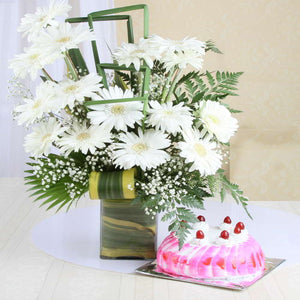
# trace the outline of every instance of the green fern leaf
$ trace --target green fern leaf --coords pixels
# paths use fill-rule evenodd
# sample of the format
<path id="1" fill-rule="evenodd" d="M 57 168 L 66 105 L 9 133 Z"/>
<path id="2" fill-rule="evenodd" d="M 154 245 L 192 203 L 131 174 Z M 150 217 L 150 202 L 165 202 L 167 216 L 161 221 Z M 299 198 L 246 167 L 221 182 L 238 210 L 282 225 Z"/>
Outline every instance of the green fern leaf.
<path id="1" fill-rule="evenodd" d="M 223 54 L 215 45 L 215 43 L 211 40 L 209 40 L 204 43 L 206 43 L 206 47 L 205 51 L 207 52 L 208 51 L 212 51 L 219 54 Z"/>

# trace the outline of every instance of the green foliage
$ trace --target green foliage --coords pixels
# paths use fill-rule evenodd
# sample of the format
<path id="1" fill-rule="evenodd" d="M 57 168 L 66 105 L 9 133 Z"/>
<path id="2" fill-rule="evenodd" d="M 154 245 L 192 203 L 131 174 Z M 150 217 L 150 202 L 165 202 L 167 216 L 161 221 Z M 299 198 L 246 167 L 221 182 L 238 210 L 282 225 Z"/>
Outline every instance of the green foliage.
<path id="1" fill-rule="evenodd" d="M 183 220 L 188 222 L 193 223 L 197 222 L 197 219 L 194 213 L 189 209 L 185 207 L 179 207 L 175 210 L 177 210 L 177 219 L 181 221 Z"/>
<path id="2" fill-rule="evenodd" d="M 128 85 L 132 84 L 131 83 L 131 79 L 129 74 L 119 71 L 115 71 L 115 73 L 114 80 L 117 86 L 119 86 L 124 92 L 127 88 L 128 90 Z"/>
<path id="3" fill-rule="evenodd" d="M 177 212 L 176 210 L 172 210 L 168 212 L 164 214 L 164 215 L 161 220 L 163 221 L 167 221 L 172 219 L 176 217 L 177 216 Z"/>
<path id="4" fill-rule="evenodd" d="M 207 185 L 207 181 L 206 177 L 202 177 L 198 171 L 190 172 L 188 168 L 183 168 L 184 161 L 181 157 L 177 160 L 173 160 L 162 165 L 156 171 L 150 170 L 143 173 L 139 173 L 139 179 L 137 179 L 136 188 L 137 196 L 135 200 L 140 202 L 147 213 L 153 215 L 159 213 L 163 213 L 162 217 L 162 221 L 170 221 L 170 230 L 175 231 L 181 245 L 182 245 L 190 227 L 189 223 L 193 223 L 198 220 L 192 209 L 204 209 L 203 205 L 205 198 L 213 196 L 206 189 Z"/>
<path id="5" fill-rule="evenodd" d="M 223 202 L 225 198 L 226 192 L 229 192 L 237 204 L 241 204 L 243 207 L 248 216 L 252 219 L 252 217 L 248 211 L 247 207 L 248 203 L 248 198 L 244 195 L 242 190 L 241 190 L 237 184 L 234 184 L 229 181 L 224 174 L 224 170 L 219 170 L 218 174 L 222 185 L 220 191 L 221 201 Z"/>
<path id="6" fill-rule="evenodd" d="M 180 204 L 190 208 L 194 208 L 203 209 L 204 207 L 203 205 L 204 199 L 196 196 L 191 193 L 187 195 L 182 197 L 180 202 L 181 202 Z"/>
<path id="7" fill-rule="evenodd" d="M 209 40 L 204 43 L 206 43 L 206 47 L 205 51 L 207 52 L 208 51 L 212 51 L 219 54 L 223 54 L 215 45 L 215 43 L 211 40 Z"/>
<path id="8" fill-rule="evenodd" d="M 42 201 L 41 206 L 47 205 L 47 211 L 55 206 L 57 206 L 57 211 L 66 206 L 68 210 L 72 204 L 77 202 L 88 189 L 88 172 L 81 171 L 83 167 L 82 162 L 82 158 L 80 154 L 76 154 L 71 160 L 67 158 L 53 154 L 49 154 L 47 158 L 46 157 L 37 159 L 31 158 L 35 162 L 27 163 L 33 169 L 25 171 L 30 175 L 25 177 L 25 184 L 32 186 L 27 190 L 33 192 L 30 196 L 35 197 L 35 201 Z"/>
<path id="9" fill-rule="evenodd" d="M 216 77 L 216 82 L 214 81 L 210 82 L 211 88 L 209 91 L 210 92 L 218 94 L 227 96 L 228 95 L 236 96 L 238 95 L 232 91 L 237 90 L 235 86 L 239 83 L 238 82 L 239 77 L 244 73 L 242 72 L 221 72 L 217 71 L 216 74 L 215 79 Z M 208 71 L 207 74 L 211 74 Z"/>
<path id="10" fill-rule="evenodd" d="M 175 235 L 179 240 L 179 248 L 181 249 L 183 245 L 189 231 L 192 227 L 191 227 L 190 223 L 194 223 L 198 221 L 195 215 L 190 209 L 183 207 L 179 207 L 175 210 L 176 218 L 173 219 L 168 227 L 169 231 L 175 231 Z M 168 221 L 170 218 L 169 216 Z M 171 213 L 174 214 L 174 212 Z"/>
<path id="11" fill-rule="evenodd" d="M 185 88 L 190 99 L 192 99 L 192 101 L 193 103 L 198 102 L 201 100 L 205 100 L 204 97 L 204 96 L 209 90 L 209 89 L 206 84 L 203 77 L 203 74 L 195 73 L 190 78 L 185 81 Z"/>
<path id="12" fill-rule="evenodd" d="M 165 75 L 166 73 L 166 68 L 165 68 L 163 63 L 157 60 L 154 60 L 153 64 L 152 73 L 159 75 Z"/>
<path id="13" fill-rule="evenodd" d="M 82 76 L 87 75 L 89 72 L 87 66 L 83 57 L 79 49 L 77 49 L 79 48 L 69 49 L 68 53 L 79 75 Z"/>
<path id="14" fill-rule="evenodd" d="M 233 91 L 237 90 L 236 86 L 239 78 L 244 72 L 220 72 L 218 71 L 214 74 L 210 72 L 206 71 L 205 75 L 197 73 L 189 73 L 185 78 L 189 78 L 184 81 L 186 91 L 189 97 L 192 101 L 194 103 L 204 100 L 220 101 L 228 96 L 237 96 L 237 94 Z M 234 110 L 232 111 L 239 112 Z"/>
<path id="15" fill-rule="evenodd" d="M 179 224 L 175 224 L 178 226 L 178 228 L 176 232 L 176 236 L 179 240 L 179 249 L 181 249 L 187 237 L 187 235 L 189 232 L 188 227 L 187 229 L 186 223 L 182 222 L 178 225 Z"/>
<path id="16" fill-rule="evenodd" d="M 220 176 L 216 175 L 211 175 L 207 176 L 207 183 L 211 193 L 213 197 L 217 191 L 218 193 L 220 190 L 220 185 L 221 183 Z"/>
<path id="17" fill-rule="evenodd" d="M 232 108 L 227 104 L 225 103 L 221 103 L 232 113 L 241 113 L 242 111 L 241 110 L 237 110 Z"/>
<path id="18" fill-rule="evenodd" d="M 193 78 L 198 77 L 204 76 L 204 73 L 200 73 L 199 71 L 194 71 L 190 72 L 182 76 L 177 83 L 177 87 L 182 84 L 186 82 L 188 80 Z"/>

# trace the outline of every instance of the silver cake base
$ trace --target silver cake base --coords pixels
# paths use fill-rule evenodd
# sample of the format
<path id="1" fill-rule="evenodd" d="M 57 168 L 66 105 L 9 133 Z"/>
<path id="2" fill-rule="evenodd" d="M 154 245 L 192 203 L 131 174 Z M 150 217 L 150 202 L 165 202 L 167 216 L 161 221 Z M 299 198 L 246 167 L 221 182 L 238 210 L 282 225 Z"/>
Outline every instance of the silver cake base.
<path id="1" fill-rule="evenodd" d="M 196 279 L 182 276 L 178 276 L 164 273 L 157 269 L 156 260 L 150 263 L 148 263 L 137 269 L 136 270 L 137 273 L 144 275 L 156 277 L 166 279 L 179 281 L 197 284 L 235 290 L 243 290 L 248 287 L 255 283 L 255 282 L 269 273 L 285 261 L 285 259 L 271 258 L 266 258 L 265 261 L 266 268 L 262 275 L 254 280 L 250 281 L 233 282 L 225 278 L 219 279 L 213 279 L 215 278 L 210 279 L 198 278 Z"/>

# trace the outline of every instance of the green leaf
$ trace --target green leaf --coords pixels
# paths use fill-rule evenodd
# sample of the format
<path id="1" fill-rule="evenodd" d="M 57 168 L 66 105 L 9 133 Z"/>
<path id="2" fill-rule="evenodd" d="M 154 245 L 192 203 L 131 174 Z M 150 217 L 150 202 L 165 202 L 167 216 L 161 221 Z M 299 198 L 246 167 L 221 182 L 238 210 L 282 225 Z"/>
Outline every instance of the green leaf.
<path id="1" fill-rule="evenodd" d="M 174 211 L 171 211 L 167 213 L 163 216 L 161 220 L 164 221 L 170 220 L 170 219 L 174 218 L 176 214 L 176 210 L 172 210 Z"/>
<path id="2" fill-rule="evenodd" d="M 204 74 L 197 71 L 193 71 L 191 72 L 190 72 L 182 76 L 178 82 L 177 81 L 177 86 L 178 86 L 186 82 L 187 80 L 197 78 L 195 77 L 200 77 L 204 75 Z"/>
<path id="3" fill-rule="evenodd" d="M 221 202 L 224 202 L 226 193 L 226 191 L 223 187 L 220 192 Z"/>
<path id="4" fill-rule="evenodd" d="M 169 225 L 168 230 L 169 232 L 176 231 L 178 230 L 180 226 L 179 222 L 174 221 L 174 222 Z"/>
<path id="5" fill-rule="evenodd" d="M 215 84 L 215 80 L 211 74 L 207 71 L 206 70 L 206 75 L 208 79 L 208 81 L 210 85 L 210 86 L 214 86 Z"/>
<path id="6" fill-rule="evenodd" d="M 212 51 L 219 54 L 222 54 L 222 52 L 216 47 L 214 42 L 211 40 L 209 40 L 204 43 L 206 43 L 206 47 L 205 51 L 207 52 L 208 51 Z"/>
<path id="7" fill-rule="evenodd" d="M 177 230 L 175 234 L 179 241 L 179 250 L 181 249 L 187 237 L 187 235 L 189 232 L 188 228 L 183 225 L 185 223 L 182 223 Z"/>
<path id="8" fill-rule="evenodd" d="M 128 85 L 130 85 L 131 81 L 129 74 L 123 72 L 117 71 L 115 71 L 114 80 L 117 86 L 121 88 L 124 92 L 127 88 L 128 90 Z"/>
<path id="9" fill-rule="evenodd" d="M 165 75 L 166 73 L 166 69 L 164 65 L 164 63 L 163 63 L 158 60 L 154 60 L 153 65 L 152 72 L 155 74 L 161 75 Z"/>
<path id="10" fill-rule="evenodd" d="M 84 76 L 88 74 L 89 72 L 87 66 L 83 57 L 79 49 L 80 48 L 76 48 L 68 50 L 68 53 L 77 71 L 80 76 Z"/>
<path id="11" fill-rule="evenodd" d="M 241 204 L 243 207 L 248 216 L 252 219 L 252 217 L 249 212 L 247 208 L 248 203 L 248 199 L 243 195 L 243 191 L 239 188 L 240 187 L 236 184 L 231 183 L 222 172 L 219 172 L 219 175 L 223 185 L 220 194 L 222 203 L 224 201 L 225 195 L 225 191 L 231 192 L 230 193 L 235 201 L 238 203 L 236 204 Z"/>

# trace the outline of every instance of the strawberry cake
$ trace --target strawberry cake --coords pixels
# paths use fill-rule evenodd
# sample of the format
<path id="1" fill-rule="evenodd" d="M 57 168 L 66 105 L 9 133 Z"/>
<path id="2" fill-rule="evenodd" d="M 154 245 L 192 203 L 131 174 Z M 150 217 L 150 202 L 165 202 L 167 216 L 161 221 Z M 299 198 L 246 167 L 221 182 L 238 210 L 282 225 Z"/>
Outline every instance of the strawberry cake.
<path id="1" fill-rule="evenodd" d="M 177 237 L 172 233 L 164 239 L 158 250 L 157 257 L 157 270 L 172 275 L 203 279 L 224 280 L 229 280 L 233 282 L 250 281 L 256 280 L 263 274 L 265 267 L 265 260 L 260 244 L 250 235 L 242 222 L 233 225 L 231 219 L 227 216 L 224 221 L 220 226 L 214 227 L 208 225 L 203 216 L 198 216 L 199 223 L 195 223 L 181 250 L 179 250 L 179 243 Z"/>

